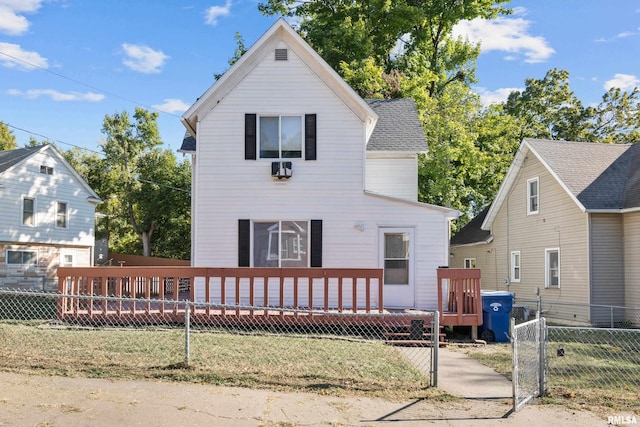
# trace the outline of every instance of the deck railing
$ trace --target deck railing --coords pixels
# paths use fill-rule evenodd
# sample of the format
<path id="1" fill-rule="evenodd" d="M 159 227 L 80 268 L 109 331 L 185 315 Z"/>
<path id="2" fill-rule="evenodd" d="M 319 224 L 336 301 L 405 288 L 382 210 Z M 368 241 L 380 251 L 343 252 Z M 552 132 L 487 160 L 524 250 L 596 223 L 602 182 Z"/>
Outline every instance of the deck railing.
<path id="1" fill-rule="evenodd" d="M 58 272 L 58 292 L 69 296 L 60 304 L 59 311 L 62 317 L 75 314 L 112 316 L 150 313 L 163 314 L 168 311 L 176 312 L 178 305 L 167 302 L 184 300 L 225 305 L 317 309 L 328 311 L 383 312 L 383 271 L 379 269 L 303 268 L 216 268 L 194 267 L 59 267 Z M 157 304 L 149 301 L 142 304 L 119 302 L 115 304 L 106 300 L 97 304 L 81 304 L 81 298 L 73 298 L 74 295 L 114 296 L 158 300 Z"/>
<path id="2" fill-rule="evenodd" d="M 437 270 L 438 292 L 438 311 L 442 314 L 441 325 L 446 326 L 475 326 L 482 325 L 481 273 L 481 269 L 468 269 L 440 268 Z"/>

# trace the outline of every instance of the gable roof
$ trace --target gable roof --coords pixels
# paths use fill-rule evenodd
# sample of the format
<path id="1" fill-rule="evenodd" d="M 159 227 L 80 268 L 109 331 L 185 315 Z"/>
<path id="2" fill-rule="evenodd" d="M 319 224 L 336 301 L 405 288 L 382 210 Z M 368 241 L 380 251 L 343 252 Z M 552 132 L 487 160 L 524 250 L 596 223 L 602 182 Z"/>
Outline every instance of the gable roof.
<path id="1" fill-rule="evenodd" d="M 640 154 L 639 147 L 629 144 L 610 144 L 532 139 L 524 139 L 521 144 L 482 226 L 483 230 L 489 230 L 501 205 L 508 195 L 527 156 L 531 154 L 536 157 L 583 212 L 621 212 L 625 209 L 640 208 L 640 173 L 637 169 Z"/>
<path id="2" fill-rule="evenodd" d="M 283 18 L 279 18 L 256 43 L 241 56 L 239 60 L 198 99 L 183 115 L 181 121 L 193 137 L 197 135 L 196 124 L 199 117 L 203 117 L 211 111 L 237 86 L 263 58 L 267 52 L 272 51 L 281 42 L 286 43 L 308 66 L 360 120 L 367 125 L 370 133 L 377 119 L 377 115 L 361 97 L 307 44 Z"/>
<path id="3" fill-rule="evenodd" d="M 477 215 L 451 238 L 450 243 L 453 246 L 470 245 L 484 243 L 488 243 L 492 240 L 490 231 L 481 229 L 481 226 L 484 221 L 489 210 L 490 206 L 487 206 Z"/>
<path id="4" fill-rule="evenodd" d="M 428 148 L 427 143 L 414 100 L 410 98 L 400 98 L 398 99 L 371 99 L 366 101 L 370 107 L 377 113 L 379 117 L 375 127 L 367 144 L 367 151 L 399 151 L 426 152 Z"/>
<path id="5" fill-rule="evenodd" d="M 49 156 L 55 157 L 74 177 L 88 194 L 87 200 L 94 203 L 100 203 L 103 201 L 77 172 L 66 160 L 62 155 L 53 145 L 46 144 L 38 146 L 22 148 L 11 150 L 0 151 L 0 175 L 1 175 L 30 157 L 38 153 L 43 153 Z"/>

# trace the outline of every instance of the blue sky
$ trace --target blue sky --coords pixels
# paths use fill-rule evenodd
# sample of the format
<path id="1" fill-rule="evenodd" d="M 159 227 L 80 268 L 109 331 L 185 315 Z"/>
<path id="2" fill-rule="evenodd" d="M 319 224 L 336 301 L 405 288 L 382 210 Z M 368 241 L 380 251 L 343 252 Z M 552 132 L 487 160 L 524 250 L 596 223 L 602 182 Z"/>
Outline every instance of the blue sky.
<path id="1" fill-rule="evenodd" d="M 31 132 L 39 140 L 46 138 L 56 142 L 63 150 L 75 145 L 98 151 L 102 138 L 101 127 L 105 115 L 128 110 L 131 114 L 136 106 L 161 111 L 158 121 L 162 138 L 167 148 L 178 150 L 184 131 L 179 117 L 214 81 L 214 74 L 223 72 L 236 47 L 234 36 L 239 31 L 249 48 L 277 18 L 262 16 L 257 9 L 258 0 L 175 0 L 171 1 L 133 0 L 0 0 L 0 119 L 10 126 L 20 145 L 27 143 Z M 640 0 L 514 0 L 510 5 L 516 13 L 496 20 L 463 22 L 456 29 L 456 33 L 482 42 L 482 53 L 478 61 L 476 89 L 486 103 L 504 99 L 510 90 L 523 88 L 525 78 L 542 78 L 549 69 L 558 67 L 570 71 L 572 88 L 585 104 L 596 104 L 611 85 L 628 90 L 640 85 Z"/>

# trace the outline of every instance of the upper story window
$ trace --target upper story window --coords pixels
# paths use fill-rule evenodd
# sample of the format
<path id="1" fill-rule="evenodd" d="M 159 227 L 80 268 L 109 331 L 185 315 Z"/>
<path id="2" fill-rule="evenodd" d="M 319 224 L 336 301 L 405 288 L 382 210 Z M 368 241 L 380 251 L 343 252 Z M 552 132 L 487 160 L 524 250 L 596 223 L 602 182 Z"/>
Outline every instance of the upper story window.
<path id="1" fill-rule="evenodd" d="M 35 199 L 31 198 L 27 198 L 23 198 L 22 220 L 22 224 L 28 226 L 35 226 Z"/>
<path id="2" fill-rule="evenodd" d="M 56 227 L 61 228 L 66 228 L 67 226 L 67 203 L 63 202 L 56 202 Z"/>
<path id="3" fill-rule="evenodd" d="M 476 268 L 476 258 L 465 258 L 464 261 L 464 268 L 468 269 L 472 268 Z"/>
<path id="4" fill-rule="evenodd" d="M 259 136 L 260 158 L 302 158 L 302 116 L 261 116 L 259 122 L 260 131 Z"/>
<path id="5" fill-rule="evenodd" d="M 50 167 L 45 165 L 41 165 L 40 168 L 40 173 L 50 175 L 54 174 L 53 173 L 53 167 Z"/>
<path id="6" fill-rule="evenodd" d="M 317 160 L 316 139 L 316 114 L 294 115 L 269 115 L 245 114 L 245 160 L 255 160 L 259 158 L 272 159 L 302 158 L 304 153 L 304 160 Z"/>
<path id="7" fill-rule="evenodd" d="M 521 256 L 520 251 L 511 251 L 511 276 L 510 278 L 511 282 L 520 282 L 521 272 Z"/>
<path id="8" fill-rule="evenodd" d="M 538 177 L 527 180 L 527 214 L 537 214 L 539 211 L 539 181 Z"/>

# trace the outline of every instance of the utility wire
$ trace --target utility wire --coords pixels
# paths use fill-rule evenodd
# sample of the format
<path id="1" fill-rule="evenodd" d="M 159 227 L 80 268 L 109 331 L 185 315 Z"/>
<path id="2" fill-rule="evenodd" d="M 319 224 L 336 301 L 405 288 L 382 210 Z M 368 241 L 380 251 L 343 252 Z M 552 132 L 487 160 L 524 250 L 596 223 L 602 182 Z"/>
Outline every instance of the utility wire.
<path id="1" fill-rule="evenodd" d="M 47 136 L 25 129 L 3 122 L 7 127 L 33 135 L 43 138 L 47 141 L 68 145 L 76 148 L 86 150 L 97 154 L 102 155 L 103 153 L 81 146 L 63 141 L 51 138 Z"/>
<path id="2" fill-rule="evenodd" d="M 136 101 L 102 89 L 96 87 L 82 82 L 59 73 L 50 70 L 9 54 L 5 52 L 0 51 L 0 54 L 22 63 L 29 65 L 31 67 L 44 71 L 77 84 L 102 93 L 131 103 L 157 112 L 179 118 L 182 117 L 141 103 Z"/>

